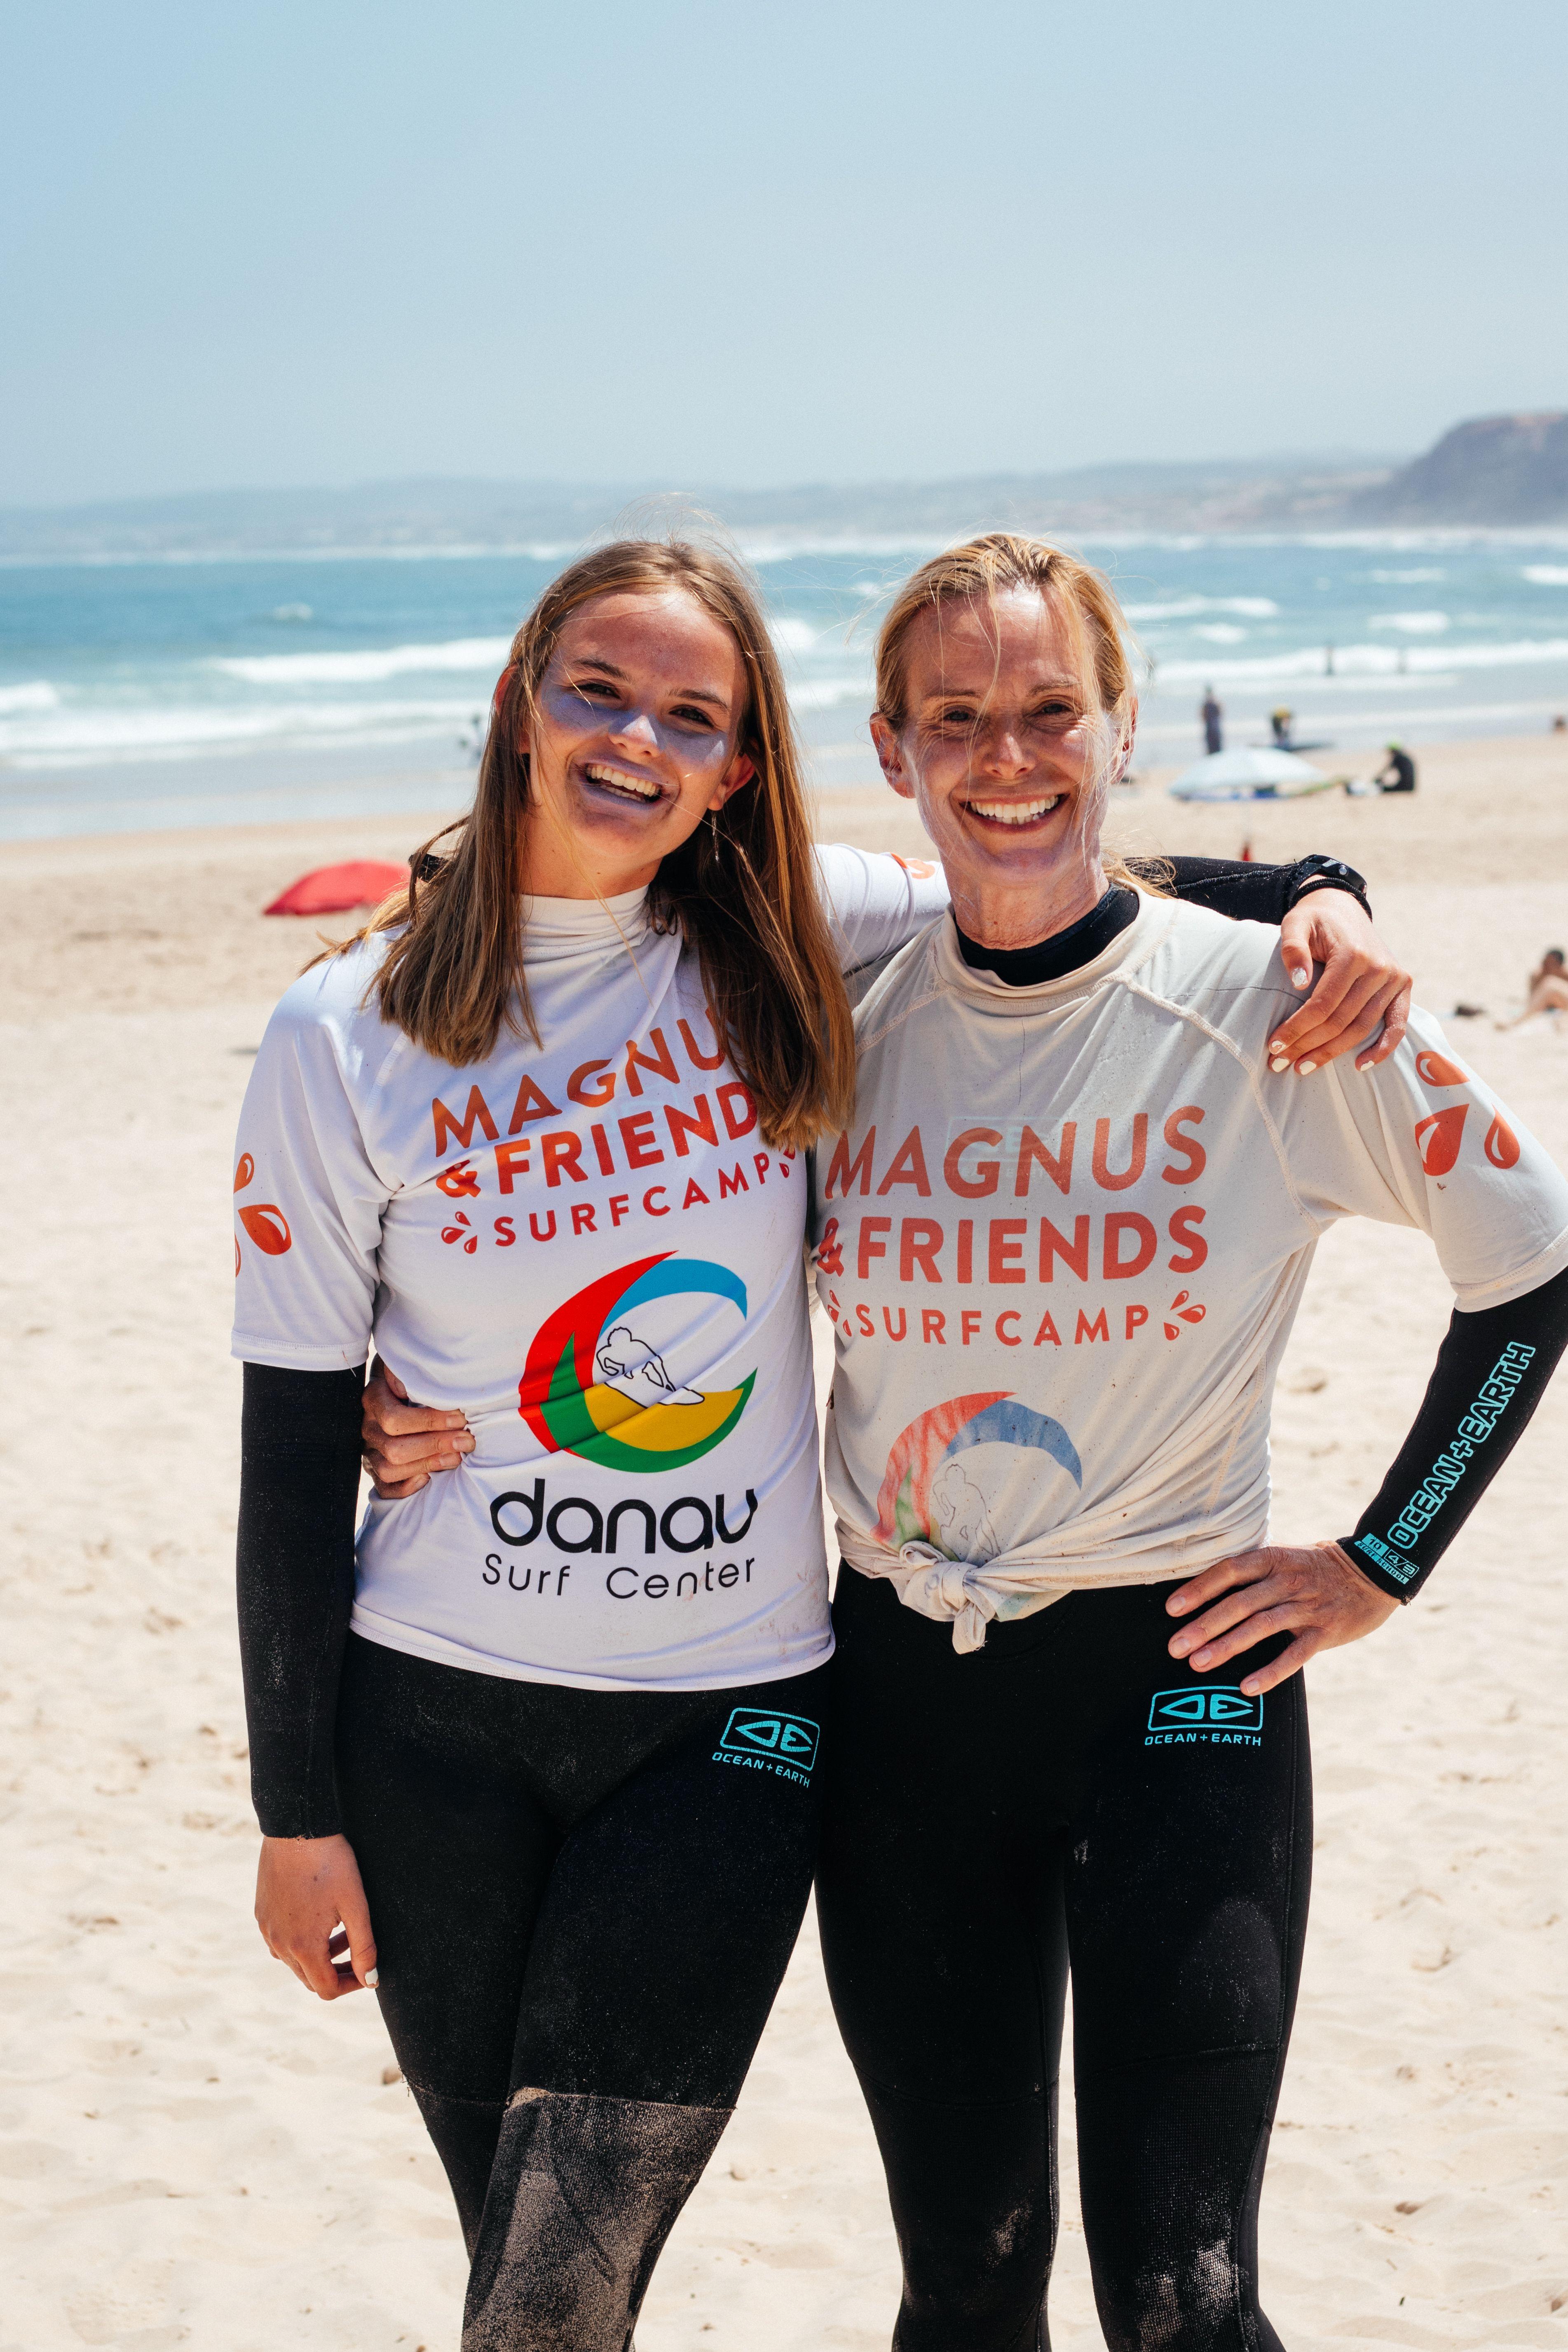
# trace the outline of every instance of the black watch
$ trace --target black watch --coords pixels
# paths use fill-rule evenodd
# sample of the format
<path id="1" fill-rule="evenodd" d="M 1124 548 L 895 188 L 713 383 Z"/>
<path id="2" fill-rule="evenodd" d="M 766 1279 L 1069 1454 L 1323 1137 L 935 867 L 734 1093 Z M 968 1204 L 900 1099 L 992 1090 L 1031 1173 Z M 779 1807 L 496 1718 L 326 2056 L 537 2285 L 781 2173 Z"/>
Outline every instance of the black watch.
<path id="1" fill-rule="evenodd" d="M 1305 896 L 1315 890 L 1328 888 L 1343 891 L 1353 897 L 1371 919 L 1372 913 L 1365 878 L 1343 860 L 1313 854 L 1296 862 L 1295 877 L 1289 903 L 1292 908 Z"/>

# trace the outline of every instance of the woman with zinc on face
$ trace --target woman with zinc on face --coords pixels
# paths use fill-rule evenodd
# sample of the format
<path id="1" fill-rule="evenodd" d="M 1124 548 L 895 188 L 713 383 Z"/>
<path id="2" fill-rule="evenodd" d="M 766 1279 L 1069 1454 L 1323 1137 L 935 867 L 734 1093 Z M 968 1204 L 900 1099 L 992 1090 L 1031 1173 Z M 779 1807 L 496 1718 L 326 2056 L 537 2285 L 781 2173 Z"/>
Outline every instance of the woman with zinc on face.
<path id="1" fill-rule="evenodd" d="M 1081 2206 L 1100 2320 L 1113 2352 L 1258 2352 L 1279 2342 L 1258 2304 L 1258 2201 L 1300 1966 L 1312 1838 L 1303 1664 L 1320 1650 L 1368 1635 L 1415 1595 L 1528 1418 L 1568 1335 L 1568 1183 L 1420 1013 L 1396 1049 L 1295 1077 L 1272 1043 L 1293 996 L 1276 934 L 1151 894 L 1100 848 L 1107 791 L 1131 757 L 1137 712 L 1122 618 L 1104 580 L 1047 544 L 997 536 L 935 559 L 898 596 L 879 637 L 875 739 L 888 782 L 914 804 L 943 862 L 952 908 L 895 958 L 858 1007 L 854 1118 L 817 1153 L 816 1288 L 837 1334 L 826 1465 L 844 1559 L 835 1604 L 835 1764 L 816 1885 L 828 1984 L 879 2135 L 905 2269 L 897 2352 L 1030 2352 L 1047 2344 L 1045 2303 L 1057 2226 L 1055 2127 L 1059 2040 L 1070 1972 Z M 1268 1444 L 1271 1387 L 1320 1234 L 1348 1213 L 1426 1229 L 1457 1294 L 1457 1310 L 1417 1423 L 1353 1535 L 1269 1547 Z M 1432 1481 L 1429 1465 L 1463 1455 L 1464 1486 Z"/>
<path id="2" fill-rule="evenodd" d="M 268 1947 L 321 1999 L 375 1989 L 398 2060 L 449 2177 L 471 2258 L 466 2351 L 623 2352 L 663 2241 L 726 2125 L 795 1938 L 810 1884 L 827 1759 L 829 1625 L 805 1276 L 805 1146 L 850 1117 L 853 1043 L 843 977 L 921 936 L 946 903 L 940 876 L 854 850 L 814 848 L 782 678 L 752 589 L 727 558 L 691 545 L 618 542 L 567 568 L 516 635 L 470 815 L 364 935 L 297 982 L 269 1024 L 243 1113 L 237 1174 L 237 1352 L 247 1363 L 238 1585 L 256 1803 L 264 1834 L 256 1913 Z M 1243 872 L 1247 892 L 1312 890 L 1286 919 L 1295 961 L 1328 956 L 1331 998 L 1400 989 L 1353 899 L 1312 874 Z M 363 1366 L 373 1346 L 387 1366 L 367 1395 L 377 1497 L 354 1530 Z M 1324 1034 L 1320 990 L 1291 1024 L 1299 1043 Z"/>

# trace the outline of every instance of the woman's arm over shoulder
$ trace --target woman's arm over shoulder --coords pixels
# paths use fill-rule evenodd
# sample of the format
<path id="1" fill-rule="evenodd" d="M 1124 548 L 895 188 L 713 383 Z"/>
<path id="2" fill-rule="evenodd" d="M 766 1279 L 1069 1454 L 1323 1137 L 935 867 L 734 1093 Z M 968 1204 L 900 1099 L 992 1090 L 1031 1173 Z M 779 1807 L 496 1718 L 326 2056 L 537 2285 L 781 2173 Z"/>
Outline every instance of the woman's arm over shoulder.
<path id="1" fill-rule="evenodd" d="M 1364 877 L 1342 860 L 1314 853 L 1285 864 L 1188 856 L 1128 859 L 1132 872 L 1154 883 L 1163 882 L 1178 898 L 1205 906 L 1233 919 L 1280 924 L 1303 897 L 1330 889 L 1352 897 L 1371 919 L 1372 910 Z"/>
<path id="2" fill-rule="evenodd" d="M 888 957 L 930 926 L 946 909 L 950 898 L 945 877 L 936 859 L 868 851 L 836 844 L 817 845 L 816 853 L 824 904 L 838 950 L 841 969 L 847 973 Z"/>
<path id="3" fill-rule="evenodd" d="M 1168 885 L 1176 897 L 1235 919 L 1279 925 L 1283 958 L 1293 986 L 1308 994 L 1300 1010 L 1279 1024 L 1269 1042 L 1270 1059 L 1278 1070 L 1291 1066 L 1302 1076 L 1348 1053 L 1355 1053 L 1357 1069 L 1373 1068 L 1393 1055 L 1405 1034 L 1410 1005 L 1411 976 L 1384 945 L 1373 929 L 1363 878 L 1343 862 L 1314 853 L 1286 866 L 1195 858 L 1131 860 L 1132 870 Z"/>

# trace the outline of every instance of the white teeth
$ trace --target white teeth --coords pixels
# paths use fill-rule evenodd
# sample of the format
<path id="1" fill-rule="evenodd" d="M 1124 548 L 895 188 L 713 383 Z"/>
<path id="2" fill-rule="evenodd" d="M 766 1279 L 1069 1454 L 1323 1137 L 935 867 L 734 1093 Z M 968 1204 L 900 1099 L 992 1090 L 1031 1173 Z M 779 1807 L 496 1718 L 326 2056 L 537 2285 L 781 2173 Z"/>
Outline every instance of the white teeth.
<path id="1" fill-rule="evenodd" d="M 1032 822 L 1058 806 L 1063 795 L 1058 794 L 1027 803 L 1006 802 L 1001 803 L 984 803 L 972 799 L 969 804 L 973 813 L 985 819 L 1006 824 L 1018 825 Z"/>
<path id="2" fill-rule="evenodd" d="M 590 764 L 584 770 L 589 780 L 647 801 L 654 801 L 659 798 L 659 787 L 655 781 L 636 776 L 626 772 L 599 764 Z"/>

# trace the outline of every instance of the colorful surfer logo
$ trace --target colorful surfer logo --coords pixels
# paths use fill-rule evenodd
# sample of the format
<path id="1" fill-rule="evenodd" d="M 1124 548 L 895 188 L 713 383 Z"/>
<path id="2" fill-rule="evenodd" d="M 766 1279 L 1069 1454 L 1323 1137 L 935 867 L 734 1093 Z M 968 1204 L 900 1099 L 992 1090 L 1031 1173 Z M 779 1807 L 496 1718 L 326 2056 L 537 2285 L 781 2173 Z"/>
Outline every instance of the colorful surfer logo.
<path id="1" fill-rule="evenodd" d="M 984 1562 L 1002 1549 L 993 1525 L 988 1491 L 1018 1473 L 1020 1453 L 1046 1456 L 1082 1487 L 1082 1466 L 1070 1436 L 1058 1421 L 1034 1412 L 1007 1392 L 986 1392 L 957 1397 L 921 1415 L 903 1431 L 892 1447 L 879 1496 L 879 1538 L 894 1548 L 910 1540 L 928 1541 L 952 1559 Z M 1007 1450 L 1001 1462 L 989 1449 Z"/>
<path id="2" fill-rule="evenodd" d="M 645 1474 L 680 1467 L 712 1451 L 737 1424 L 752 1390 L 756 1371 L 748 1372 L 738 1387 L 703 1392 L 674 1378 L 649 1334 L 648 1311 L 658 1301 L 697 1293 L 726 1301 L 744 1318 L 747 1309 L 746 1286 L 725 1266 L 665 1254 L 634 1262 L 585 1286 L 547 1318 L 531 1342 L 520 1388 L 520 1412 L 549 1452 L 569 1452 L 608 1467 Z"/>

